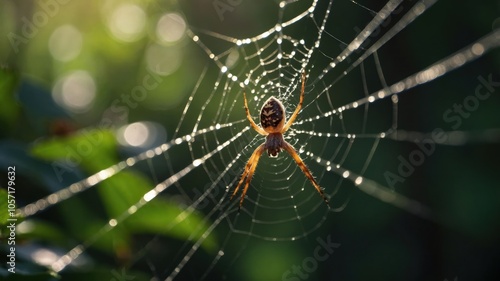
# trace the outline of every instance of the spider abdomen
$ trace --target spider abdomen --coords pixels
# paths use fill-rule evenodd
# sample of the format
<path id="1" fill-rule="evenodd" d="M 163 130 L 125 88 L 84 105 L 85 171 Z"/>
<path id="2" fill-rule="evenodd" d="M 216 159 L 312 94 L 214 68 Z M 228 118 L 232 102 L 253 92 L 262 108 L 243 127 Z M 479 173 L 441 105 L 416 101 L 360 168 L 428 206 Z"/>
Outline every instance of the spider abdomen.
<path id="1" fill-rule="evenodd" d="M 262 127 L 266 132 L 271 133 L 276 133 L 281 131 L 285 123 L 285 110 L 281 102 L 274 97 L 270 97 L 264 104 L 261 110 L 260 118 Z"/>

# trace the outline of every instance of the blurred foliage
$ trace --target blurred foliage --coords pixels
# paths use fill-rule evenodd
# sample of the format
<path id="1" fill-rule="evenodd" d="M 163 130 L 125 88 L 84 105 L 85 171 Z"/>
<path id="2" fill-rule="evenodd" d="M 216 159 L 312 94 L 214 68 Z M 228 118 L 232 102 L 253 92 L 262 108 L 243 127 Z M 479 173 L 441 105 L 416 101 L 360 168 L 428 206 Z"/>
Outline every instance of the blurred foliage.
<path id="1" fill-rule="evenodd" d="M 51 139 L 47 141 L 37 143 L 32 149 L 32 153 L 35 157 L 49 161 L 56 161 L 69 156 L 68 152 L 73 153 L 78 164 L 87 175 L 94 175 L 120 162 L 116 154 L 117 145 L 113 132 L 106 130 L 91 130 L 72 135 L 68 137 Z M 127 247 L 130 243 L 130 238 L 128 232 L 135 233 L 159 233 L 182 239 L 197 239 L 201 237 L 200 231 L 205 231 L 208 226 L 203 222 L 203 217 L 195 212 L 178 222 L 176 218 L 183 215 L 184 208 L 171 201 L 160 198 L 145 205 L 125 221 L 125 225 L 119 228 L 123 230 L 113 238 L 125 243 L 119 247 L 123 250 L 130 251 Z M 110 218 L 118 218 L 132 206 L 138 204 L 146 193 L 154 187 L 153 183 L 139 173 L 127 170 L 123 171 L 100 183 L 98 189 L 103 204 Z M 98 227 L 93 220 L 75 220 L 73 211 L 71 220 L 74 225 L 75 234 L 82 234 L 87 237 L 93 234 Z M 215 250 L 215 242 L 209 237 L 203 244 L 207 249 Z M 55 173 L 64 172 L 64 164 L 56 164 L 52 162 Z M 99 240 L 97 245 L 108 248 L 114 244 L 109 241 L 103 241 Z M 92 215 L 83 213 L 81 218 L 92 217 Z M 82 229 L 87 230 L 89 233 L 82 233 Z M 84 207 L 80 212 L 87 212 Z"/>
<path id="2" fill-rule="evenodd" d="M 2 208 L 0 212 L 0 226 L 4 226 L 7 224 L 7 220 L 9 217 L 9 213 L 7 212 L 8 208 L 8 195 L 6 190 L 2 189 L 0 189 L 0 207 Z"/>
<path id="3" fill-rule="evenodd" d="M 156 25 L 160 17 L 178 11 L 175 2 L 163 2 L 161 6 L 155 1 L 146 1 L 126 3 L 118 1 L 1 1 L 0 6 L 0 33 L 4 39 L 0 43 L 0 167 L 16 166 L 16 202 L 19 207 L 66 187 L 117 163 L 124 152 L 116 141 L 115 128 L 140 120 L 160 120 L 168 130 L 176 125 L 175 119 L 170 117 L 179 115 L 179 105 L 188 97 L 202 67 L 195 56 L 186 56 L 189 49 L 185 35 L 171 42 L 164 42 L 158 38 Z M 145 203 L 143 196 L 156 185 L 139 170 L 129 169 L 111 177 L 100 183 L 96 189 L 97 197 L 78 196 L 60 204 L 40 217 L 17 221 L 16 245 L 17 249 L 16 274 L 8 274 L 4 263 L 0 269 L 1 280 L 120 280 L 125 277 L 115 264 L 124 265 L 133 260 L 137 239 L 162 236 L 167 241 L 197 241 L 207 229 L 208 223 L 199 212 L 185 213 L 185 205 L 176 200 L 161 196 L 143 206 L 116 227 L 106 230 L 110 218 L 120 218 L 132 205 Z M 76 244 L 91 240 L 97 234 L 103 234 L 91 247 L 90 252 L 96 251 L 100 255 L 84 254 L 82 261 L 60 275 L 54 275 L 45 267 L 36 265 L 30 256 L 40 251 L 63 254 Z M 113 24 L 120 24 L 118 17 L 121 8 L 122 13 L 134 12 L 144 20 L 134 39 L 128 41 L 119 37 L 120 33 L 112 30 Z M 93 99 L 84 110 L 80 110 L 63 96 L 57 96 L 62 87 L 69 87 L 67 81 L 76 81 L 76 86 L 68 90 L 75 97 L 87 95 Z M 5 229 L 7 222 L 6 193 L 1 189 L 0 227 L 2 239 L 10 234 Z M 206 251 L 212 253 L 218 246 L 213 235 L 200 245 Z M 139 272 L 125 272 L 137 280 L 150 280 Z M 136 97 L 133 89 L 147 88 L 147 95 Z M 0 246 L 2 256 L 9 251 L 7 245 Z M 80 129 L 97 124 L 95 129 Z M 58 39 L 57 31 L 65 36 Z"/>
<path id="4" fill-rule="evenodd" d="M 1 68 L 0 71 L 0 128 L 3 128 L 0 131 L 0 137 L 7 136 L 14 127 L 15 121 L 19 118 L 20 108 L 19 104 L 15 100 L 13 93 L 17 83 L 17 78 L 13 71 Z"/>

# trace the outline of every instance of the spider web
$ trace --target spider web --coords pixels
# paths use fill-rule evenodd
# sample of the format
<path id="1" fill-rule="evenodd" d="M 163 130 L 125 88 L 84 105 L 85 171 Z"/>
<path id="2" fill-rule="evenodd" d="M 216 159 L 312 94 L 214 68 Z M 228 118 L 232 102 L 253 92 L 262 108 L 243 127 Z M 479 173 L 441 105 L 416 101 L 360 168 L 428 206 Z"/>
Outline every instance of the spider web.
<path id="1" fill-rule="evenodd" d="M 438 224 L 453 225 L 457 221 L 445 207 L 445 193 L 458 194 L 445 184 L 453 174 L 443 165 L 450 165 L 445 159 L 456 153 L 467 156 L 467 147 L 476 144 L 499 143 L 498 117 L 478 127 L 463 116 L 459 127 L 444 117 L 443 113 L 455 103 L 476 107 L 466 101 L 483 81 L 497 81 L 498 70 L 493 65 L 479 71 L 477 61 L 498 59 L 499 31 L 482 32 L 480 36 L 472 36 L 452 50 L 439 50 L 440 38 L 418 38 L 418 30 L 428 28 L 435 19 L 441 19 L 442 6 L 452 6 L 457 4 L 432 1 L 388 1 L 384 3 L 345 1 L 288 1 L 254 4 L 228 1 L 236 6 L 209 4 L 224 25 L 200 14 L 186 2 L 183 10 L 190 25 L 187 34 L 206 59 L 206 65 L 185 105 L 174 133 L 165 144 L 118 163 L 66 188 L 19 209 L 25 216 L 32 216 L 98 184 L 108 178 L 141 162 L 147 162 L 158 184 L 120 216 L 113 218 L 89 240 L 77 245 L 52 266 L 55 271 L 61 271 L 89 249 L 97 241 L 161 194 L 175 197 L 186 204 L 185 212 L 171 223 L 172 227 L 194 212 L 202 212 L 209 227 L 164 254 L 160 260 L 149 259 L 157 238 L 149 239 L 135 256 L 130 268 L 145 261 L 156 280 L 227 278 L 236 278 L 246 261 L 260 259 L 275 263 L 276 271 L 282 273 L 312 254 L 312 249 L 332 235 L 339 257 L 353 257 L 345 252 L 357 248 L 349 243 L 342 226 L 363 232 L 370 228 L 341 221 L 364 217 L 365 223 L 372 211 L 388 220 L 412 220 L 412 227 Z M 307 74 L 304 105 L 297 119 L 284 137 L 299 153 L 330 200 L 331 208 L 327 207 L 291 157 L 282 152 L 276 160 L 262 156 L 240 213 L 237 200 L 229 198 L 251 153 L 265 140 L 250 128 L 243 109 L 243 91 L 247 94 L 251 114 L 256 121 L 263 102 L 272 95 L 282 101 L 289 117 L 298 103 L 302 71 Z M 493 116 L 499 95 L 491 97 L 469 113 Z M 251 5 L 269 6 L 263 21 L 243 30 L 231 28 L 231 20 L 236 27 L 246 23 L 245 19 L 256 19 L 261 12 Z M 445 90 L 458 79 L 466 79 L 475 86 L 456 93 Z M 214 238 L 219 242 L 217 251 L 210 253 L 201 248 L 206 238 Z M 341 276 L 342 269 L 321 265 L 322 276 Z M 272 261 L 273 251 L 282 251 L 298 258 L 282 261 Z M 483 173 L 470 176 L 499 180 L 493 171 L 482 169 Z M 168 165 L 167 171 L 161 171 L 150 163 L 158 158 Z M 421 55 L 418 63 L 407 57 L 405 47 Z M 206 186 L 197 186 L 195 178 L 205 178 Z M 463 162 L 464 170 L 475 164 L 469 160 Z M 178 154 L 189 157 L 189 161 L 177 161 Z M 375 230 L 388 224 L 383 219 L 380 227 L 368 222 Z M 418 239 L 420 232 L 412 234 L 401 232 Z M 433 175 L 445 179 L 432 181 Z M 238 21 L 245 11 L 250 14 Z M 356 234 L 358 242 L 365 236 Z"/>

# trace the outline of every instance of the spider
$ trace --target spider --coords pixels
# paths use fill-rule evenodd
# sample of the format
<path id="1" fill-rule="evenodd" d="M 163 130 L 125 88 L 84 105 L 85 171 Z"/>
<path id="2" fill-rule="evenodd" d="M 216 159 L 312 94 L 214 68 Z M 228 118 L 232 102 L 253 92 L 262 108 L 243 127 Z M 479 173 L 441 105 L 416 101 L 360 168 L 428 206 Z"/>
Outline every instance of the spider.
<path id="1" fill-rule="evenodd" d="M 252 128 L 258 133 L 266 137 L 266 141 L 255 149 L 248 161 L 240 180 L 233 193 L 230 200 L 236 195 L 246 177 L 246 182 L 244 186 L 239 204 L 240 210 L 250 183 L 256 169 L 260 157 L 266 149 L 269 157 L 276 158 L 283 149 L 289 153 L 323 199 L 329 208 L 328 200 L 325 196 L 323 191 L 318 184 L 307 167 L 294 148 L 288 142 L 284 140 L 283 135 L 291 126 L 297 117 L 302 106 L 305 87 L 306 73 L 302 71 L 301 82 L 301 90 L 299 102 L 295 110 L 288 121 L 286 122 L 285 109 L 282 103 L 274 97 L 270 97 L 264 104 L 260 113 L 260 118 L 261 128 L 256 124 L 249 112 L 245 91 L 244 94 L 244 105 L 247 119 L 248 119 Z"/>

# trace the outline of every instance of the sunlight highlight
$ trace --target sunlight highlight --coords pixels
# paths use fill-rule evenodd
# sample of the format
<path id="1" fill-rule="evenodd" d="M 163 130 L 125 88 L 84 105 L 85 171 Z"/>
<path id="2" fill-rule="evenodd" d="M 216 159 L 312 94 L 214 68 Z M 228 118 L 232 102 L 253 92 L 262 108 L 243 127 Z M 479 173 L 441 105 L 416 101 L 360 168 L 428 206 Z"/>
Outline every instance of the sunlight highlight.
<path id="1" fill-rule="evenodd" d="M 121 41 L 128 42 L 132 42 L 137 40 L 141 38 L 145 33 L 146 19 L 146 15 L 143 9 L 137 5 L 129 4 L 125 4 L 120 6 L 113 11 L 108 19 L 108 27 L 112 34 L 115 38 Z"/>
<path id="2" fill-rule="evenodd" d="M 159 20 L 156 27 L 156 34 L 160 41 L 164 43 L 173 43 L 181 39 L 185 35 L 186 29 L 186 23 L 182 16 L 176 13 L 169 13 L 162 16 Z"/>
<path id="3" fill-rule="evenodd" d="M 48 46 L 50 53 L 54 59 L 64 62 L 67 62 L 77 57 L 80 53 L 82 48 L 83 42 L 83 38 L 81 32 L 72 25 L 62 25 L 55 30 L 50 37 L 48 44 Z"/>
<path id="4" fill-rule="evenodd" d="M 94 102 L 96 94 L 96 86 L 93 78 L 87 71 L 79 70 L 71 73 L 59 79 L 53 88 L 52 93 L 53 99 L 60 105 L 71 112 L 78 113 L 82 113 L 87 111 L 90 109 Z"/>
<path id="5" fill-rule="evenodd" d="M 31 258 L 37 263 L 41 265 L 48 266 L 52 264 L 57 261 L 60 257 L 59 255 L 54 252 L 47 249 L 42 248 L 36 250 L 31 253 Z"/>
<path id="6" fill-rule="evenodd" d="M 129 124 L 119 129 L 117 133 L 117 139 L 120 144 L 127 147 L 150 148 L 156 146 L 165 141 L 166 133 L 163 127 L 158 124 L 151 122 L 134 122 L 136 123 Z"/>
<path id="7" fill-rule="evenodd" d="M 151 190 L 144 195 L 143 198 L 146 202 L 149 202 L 150 201 L 158 195 L 158 193 L 155 189 Z"/>
<path id="8" fill-rule="evenodd" d="M 133 146 L 144 146 L 147 144 L 148 140 L 150 137 L 150 133 L 148 127 L 143 123 L 139 122 L 128 125 L 124 130 L 123 135 L 125 140 L 128 145 Z"/>

